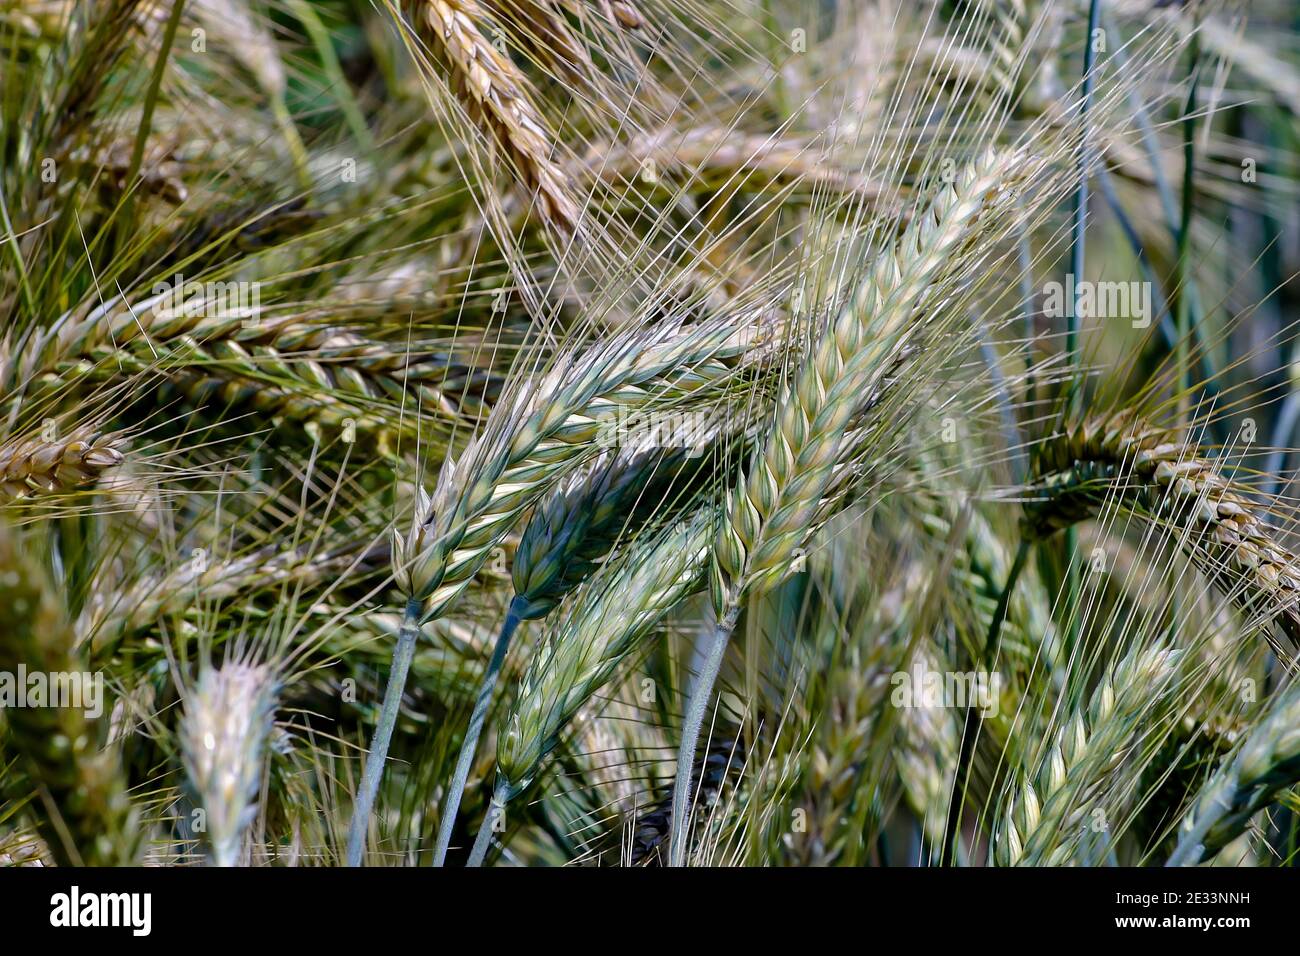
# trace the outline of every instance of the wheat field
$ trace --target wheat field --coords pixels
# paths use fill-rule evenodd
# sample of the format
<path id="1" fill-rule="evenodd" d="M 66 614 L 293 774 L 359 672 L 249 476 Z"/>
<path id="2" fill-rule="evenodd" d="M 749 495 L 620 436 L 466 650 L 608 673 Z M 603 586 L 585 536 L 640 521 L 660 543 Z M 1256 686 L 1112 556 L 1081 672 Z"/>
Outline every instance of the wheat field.
<path id="1" fill-rule="evenodd" d="M 19 866 L 1291 867 L 1300 851 L 1300 347 L 1300 12 L 1277 0 L 0 0 L 0 864 Z"/>

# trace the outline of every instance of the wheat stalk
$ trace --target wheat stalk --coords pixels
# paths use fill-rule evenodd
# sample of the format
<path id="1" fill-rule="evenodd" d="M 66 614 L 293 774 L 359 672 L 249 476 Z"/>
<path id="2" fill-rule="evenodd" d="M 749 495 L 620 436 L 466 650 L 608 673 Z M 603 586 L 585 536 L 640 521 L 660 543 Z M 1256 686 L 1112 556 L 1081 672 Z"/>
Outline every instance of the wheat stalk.
<path id="1" fill-rule="evenodd" d="M 223 867 L 236 866 L 245 833 L 257 813 L 256 799 L 262 778 L 263 757 L 273 724 L 276 701 L 276 682 L 267 666 L 230 662 L 218 669 L 204 668 L 197 684 L 187 698 L 179 732 L 183 763 L 197 802 L 205 814 L 202 832 L 213 865 Z"/>
<path id="2" fill-rule="evenodd" d="M 1274 800 L 1279 793 L 1294 785 L 1300 775 L 1300 687 L 1292 687 L 1274 702 L 1264 720 L 1252 729 L 1237 751 L 1201 789 L 1181 825 L 1179 842 L 1168 862 L 1168 866 L 1195 865 L 1225 846 L 1244 832 L 1252 817 Z"/>

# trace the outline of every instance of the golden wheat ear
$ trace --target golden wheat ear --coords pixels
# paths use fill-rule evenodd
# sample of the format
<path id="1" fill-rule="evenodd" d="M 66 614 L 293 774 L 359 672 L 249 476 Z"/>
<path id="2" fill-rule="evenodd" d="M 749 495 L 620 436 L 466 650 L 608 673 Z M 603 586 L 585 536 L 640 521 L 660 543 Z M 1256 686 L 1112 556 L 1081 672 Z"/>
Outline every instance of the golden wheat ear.
<path id="1" fill-rule="evenodd" d="M 580 205 L 557 158 L 553 135 L 529 91 L 531 84 L 510 57 L 491 43 L 479 24 L 486 22 L 486 10 L 477 0 L 412 0 L 403 8 L 418 37 L 445 65 L 448 83 L 473 122 L 477 123 L 508 161 L 520 182 L 536 196 L 538 216 L 561 236 L 572 234 L 580 217 Z"/>
<path id="2" fill-rule="evenodd" d="M 66 436 L 49 440 L 39 437 L 9 441 L 0 447 L 0 501 L 17 499 L 63 491 L 71 491 L 91 485 L 109 470 L 123 462 L 125 442 L 123 436 L 103 433 L 89 428 L 77 428 Z"/>
<path id="3" fill-rule="evenodd" d="M 1131 508 L 1144 518 L 1172 527 L 1179 543 L 1205 575 L 1247 612 L 1276 622 L 1293 642 L 1300 644 L 1300 562 L 1280 541 L 1251 498 L 1224 475 L 1219 464 L 1193 444 L 1128 412 L 1088 419 L 1068 428 L 1039 446 L 1031 479 L 1032 499 L 1025 504 L 1023 526 L 1029 538 L 1040 538 L 1094 516 L 1110 504 Z"/>

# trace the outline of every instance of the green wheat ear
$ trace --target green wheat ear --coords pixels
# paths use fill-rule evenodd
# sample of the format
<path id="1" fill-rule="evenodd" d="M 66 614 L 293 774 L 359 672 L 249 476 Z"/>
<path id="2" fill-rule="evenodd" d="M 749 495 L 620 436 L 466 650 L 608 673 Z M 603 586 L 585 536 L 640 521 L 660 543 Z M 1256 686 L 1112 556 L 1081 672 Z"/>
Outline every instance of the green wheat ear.
<path id="1" fill-rule="evenodd" d="M 108 717 L 91 718 L 81 706 L 29 706 L 5 708 L 12 746 L 21 759 L 20 764 L 37 790 L 37 798 L 28 804 L 44 842 L 59 865 L 120 866 L 138 862 L 142 839 L 137 813 L 127 795 L 126 782 L 116 746 L 104 746 Z M 49 679 L 66 675 L 89 675 L 76 648 L 76 637 L 54 590 L 27 552 L 32 540 L 0 525 L 0 670 L 16 676 L 21 666 L 27 673 L 42 673 Z"/>

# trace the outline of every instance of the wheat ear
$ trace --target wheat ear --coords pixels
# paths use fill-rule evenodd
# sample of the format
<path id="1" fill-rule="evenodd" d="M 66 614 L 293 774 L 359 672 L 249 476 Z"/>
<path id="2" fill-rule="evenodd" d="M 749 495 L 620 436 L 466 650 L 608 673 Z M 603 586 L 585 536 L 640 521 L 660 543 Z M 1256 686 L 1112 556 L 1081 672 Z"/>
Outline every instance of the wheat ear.
<path id="1" fill-rule="evenodd" d="M 168 573 L 146 579 L 121 592 L 95 596 L 83 613 L 78 630 L 90 640 L 92 662 L 105 662 L 134 635 L 157 624 L 160 619 L 234 598 L 243 598 L 268 589 L 290 586 L 305 587 L 357 566 L 359 545 L 349 542 L 325 549 L 318 543 L 288 551 L 273 544 L 236 557 L 201 562 L 185 561 Z M 374 559 L 381 563 L 387 557 L 385 548 L 376 548 Z M 138 644 L 130 647 L 135 653 L 142 649 Z"/>
<path id="2" fill-rule="evenodd" d="M 478 865 L 486 854 L 494 816 L 531 783 L 572 717 L 613 675 L 669 611 L 700 587 L 716 516 L 709 508 L 687 520 L 632 542 L 609 573 L 591 579 L 573 595 L 558 624 L 550 629 L 520 682 L 518 696 L 497 743 L 497 781 L 492 804 L 470 857 L 470 865 Z"/>
<path id="3" fill-rule="evenodd" d="M 894 762 L 909 803 L 921 823 L 923 831 L 936 849 L 941 847 L 945 832 L 946 812 L 960 747 L 961 725 L 952 712 L 942 704 L 928 705 L 923 699 L 914 706 L 904 709 L 899 719 L 898 738 L 893 749 Z M 914 686 L 920 686 L 920 674 L 947 672 L 948 666 L 940 659 L 941 650 L 932 641 L 914 651 L 908 670 L 917 672 Z"/>
<path id="4" fill-rule="evenodd" d="M 445 58 L 451 72 L 450 85 L 473 121 L 478 122 L 498 148 L 507 156 L 524 185 L 536 195 L 540 215 L 549 226 L 565 236 L 574 232 L 581 211 L 562 169 L 556 162 L 554 140 L 546 121 L 528 94 L 529 82 L 512 60 L 489 41 L 478 25 L 487 18 L 485 10 L 477 0 L 416 0 L 407 5 L 420 36 Z"/>
<path id="5" fill-rule="evenodd" d="M 716 544 L 712 586 L 713 601 L 720 617 L 748 591 L 763 591 L 788 575 L 794 552 L 808 538 L 809 526 L 836 469 L 839 448 L 863 400 L 877 389 L 891 361 L 919 331 L 912 319 L 917 305 L 992 198 L 1003 189 L 1009 157 L 990 154 L 964 172 L 958 182 L 942 190 L 926 214 L 916 218 L 904 232 L 897 251 L 883 255 L 859 294 L 845 306 L 822 336 L 779 400 L 773 429 L 732 494 L 730 506 Z"/>
<path id="6" fill-rule="evenodd" d="M 743 596 L 775 585 L 789 574 L 798 548 L 809 539 L 819 516 L 825 512 L 824 493 L 835 475 L 841 446 L 864 397 L 874 395 L 893 359 L 921 329 L 912 319 L 920 300 L 942 272 L 992 198 L 1004 190 L 1010 157 L 990 153 L 965 170 L 957 182 L 942 189 L 927 212 L 908 225 L 895 252 L 882 256 L 868 280 L 824 332 L 779 400 L 773 429 L 734 490 L 714 548 L 710 589 L 718 621 L 706 647 L 705 662 L 688 704 L 678 760 L 679 798 L 674 807 L 673 838 L 670 855 L 673 865 L 684 865 L 686 824 L 685 785 L 694 757 L 696 735 Z"/>
<path id="7" fill-rule="evenodd" d="M 103 722 L 91 719 L 83 706 L 33 706 L 6 708 L 12 743 L 39 794 L 32 804 L 39 833 L 59 865 L 121 866 L 134 864 L 139 851 L 138 818 L 127 797 L 125 779 L 116 750 L 98 748 Z M 30 674 L 43 674 L 51 686 L 62 676 L 79 675 L 86 681 L 103 677 L 86 673 L 74 650 L 77 638 L 45 577 L 20 547 L 13 532 L 0 525 L 0 670 L 15 675 L 20 667 Z"/>
<path id="8" fill-rule="evenodd" d="M 1169 866 L 1195 865 L 1225 846 L 1244 832 L 1251 818 L 1268 804 L 1282 791 L 1294 785 L 1300 777 L 1300 687 L 1292 687 L 1272 704 L 1268 716 L 1250 732 L 1235 755 L 1213 775 L 1201 790 L 1182 824 L 1179 842 L 1168 862 Z"/>
<path id="9" fill-rule="evenodd" d="M 272 729 L 276 702 L 275 680 L 268 667 L 230 662 L 219 669 L 205 668 L 187 699 L 179 733 L 183 763 L 196 800 L 205 813 L 203 840 L 208 848 L 212 865 L 226 868 L 237 864 L 245 832 L 256 815 L 256 797 L 261 783 L 264 752 Z"/>
<path id="10" fill-rule="evenodd" d="M 1208 577 L 1244 608 L 1275 618 L 1292 641 L 1300 641 L 1300 565 L 1293 554 L 1278 543 L 1270 527 L 1257 513 L 1255 504 L 1222 475 L 1215 461 L 1202 455 L 1197 446 L 1123 411 L 1114 415 L 1089 419 L 1042 444 L 1038 450 L 1033 473 L 1034 499 L 1025 505 L 1023 524 L 1028 536 L 1044 537 L 1096 514 L 1110 496 L 1146 516 L 1182 529 L 1178 542 Z"/>
<path id="11" fill-rule="evenodd" d="M 1003 865 L 1060 865 L 1070 860 L 1077 837 L 1063 843 L 1062 838 L 1084 828 L 1088 815 L 1115 805 L 1125 788 L 1114 785 L 1113 774 L 1126 757 L 1136 728 L 1160 702 L 1177 675 L 1181 652 L 1158 646 L 1135 649 L 1112 669 L 1093 692 L 1088 706 L 1065 717 L 1034 778 L 1025 780 L 1008 807 L 996 839 L 994 856 Z"/>
<path id="12" fill-rule="evenodd" d="M 65 438 L 47 441 L 41 438 L 20 439 L 0 446 L 0 501 L 19 499 L 41 494 L 73 489 L 94 482 L 108 469 L 123 462 L 123 438 L 119 435 L 102 433 L 88 428 L 78 428 Z"/>
<path id="13" fill-rule="evenodd" d="M 302 419 L 335 426 L 350 417 L 362 428 L 388 429 L 392 423 L 374 410 L 410 394 L 425 412 L 454 422 L 462 417 L 461 390 L 466 386 L 466 370 L 436 355 L 406 352 L 354 332 L 302 320 L 299 316 L 268 317 L 250 308 L 228 308 L 216 301 L 174 303 L 171 293 L 159 293 L 131 305 L 119 296 L 99 306 L 70 311 L 49 327 L 5 344 L 0 370 L 0 386 L 11 391 L 33 385 L 36 398 L 57 393 L 80 382 L 157 374 L 196 402 L 211 396 L 250 405 L 281 419 Z"/>
<path id="14" fill-rule="evenodd" d="M 484 431 L 458 460 L 444 463 L 433 494 L 423 496 L 408 535 L 393 532 L 394 573 L 398 586 L 408 598 L 426 603 L 426 616 L 439 617 L 467 586 L 505 534 L 554 483 L 596 452 L 598 440 L 618 417 L 635 410 L 666 405 L 688 393 L 695 397 L 710 386 L 724 387 L 735 371 L 722 360 L 737 357 L 769 340 L 772 328 L 738 328 L 730 318 L 671 331 L 639 330 L 614 337 L 542 377 L 496 409 Z"/>
<path id="15" fill-rule="evenodd" d="M 771 334 L 771 329 L 737 328 L 730 317 L 681 329 L 639 330 L 619 335 L 557 367 L 495 409 L 484 431 L 458 461 L 445 460 L 433 496 L 421 491 L 414 520 L 406 537 L 392 530 L 392 560 L 396 584 L 408 600 L 401 634 L 411 643 L 398 642 L 385 696 L 385 707 L 369 753 L 350 832 L 348 859 L 359 865 L 369 813 L 377 791 L 420 620 L 440 617 L 468 586 L 495 547 L 524 512 L 561 477 L 591 454 L 603 427 L 601 420 L 626 409 L 649 406 L 674 389 L 698 390 L 703 368 L 725 381 L 731 370 L 720 360 L 739 356 Z"/>
<path id="16" fill-rule="evenodd" d="M 444 865 L 457 813 L 498 676 L 515 630 L 521 621 L 542 618 L 591 574 L 597 562 L 610 551 L 622 532 L 635 533 L 636 516 L 628 514 L 639 501 L 649 509 L 659 504 L 669 477 L 680 463 L 680 456 L 636 451 L 604 455 L 588 468 L 574 474 L 538 504 L 524 529 L 512 563 L 514 594 L 475 699 L 474 706 L 444 803 L 432 865 Z"/>

